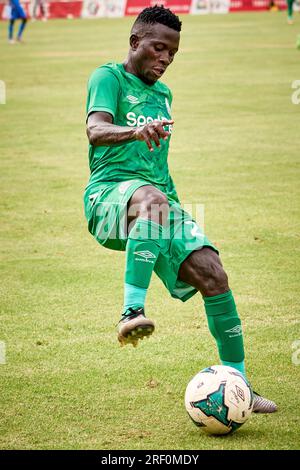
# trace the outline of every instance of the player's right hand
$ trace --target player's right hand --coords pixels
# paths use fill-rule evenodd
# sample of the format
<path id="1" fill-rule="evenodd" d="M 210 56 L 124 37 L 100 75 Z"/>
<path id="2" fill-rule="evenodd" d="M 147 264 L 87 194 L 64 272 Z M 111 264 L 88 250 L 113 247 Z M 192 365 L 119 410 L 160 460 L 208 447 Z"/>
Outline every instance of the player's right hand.
<path id="1" fill-rule="evenodd" d="M 170 136 L 170 132 L 166 131 L 163 127 L 172 125 L 175 122 L 172 120 L 155 120 L 149 123 L 144 126 L 135 128 L 135 140 L 145 141 L 145 142 L 152 153 L 153 149 L 153 143 L 158 147 L 160 147 L 160 139 L 166 140 Z"/>

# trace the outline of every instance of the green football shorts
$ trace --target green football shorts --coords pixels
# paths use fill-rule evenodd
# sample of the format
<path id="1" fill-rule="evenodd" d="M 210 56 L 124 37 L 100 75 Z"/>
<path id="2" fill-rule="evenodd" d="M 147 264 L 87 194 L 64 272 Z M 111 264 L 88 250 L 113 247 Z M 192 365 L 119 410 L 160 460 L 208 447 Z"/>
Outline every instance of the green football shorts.
<path id="1" fill-rule="evenodd" d="M 149 182 L 138 179 L 121 182 L 112 182 L 100 183 L 87 188 L 84 197 L 85 214 L 88 221 L 88 228 L 90 232 L 102 246 L 115 250 L 125 251 L 127 240 L 127 205 L 134 192 L 141 186 L 149 185 Z M 194 251 L 208 246 L 218 253 L 218 251 L 207 238 L 188 212 L 184 210 L 173 198 L 167 194 L 170 210 L 167 230 L 165 230 L 166 243 L 164 248 L 159 255 L 154 268 L 155 272 L 169 291 L 172 297 L 185 301 L 194 295 L 197 291 L 194 287 L 178 279 L 178 271 L 182 262 Z"/>

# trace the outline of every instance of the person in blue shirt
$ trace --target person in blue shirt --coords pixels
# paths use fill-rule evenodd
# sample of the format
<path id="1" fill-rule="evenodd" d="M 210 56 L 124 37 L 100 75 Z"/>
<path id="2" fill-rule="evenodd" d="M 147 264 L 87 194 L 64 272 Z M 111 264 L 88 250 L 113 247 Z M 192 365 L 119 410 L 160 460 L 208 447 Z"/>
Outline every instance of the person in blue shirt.
<path id="1" fill-rule="evenodd" d="M 13 37 L 14 27 L 15 20 L 20 19 L 21 21 L 17 35 L 17 41 L 20 42 L 22 41 L 22 35 L 26 25 L 27 19 L 26 13 L 25 12 L 21 5 L 19 0 L 9 0 L 9 4 L 11 8 L 11 12 L 8 29 L 8 38 L 10 43 L 14 43 L 15 41 Z"/>

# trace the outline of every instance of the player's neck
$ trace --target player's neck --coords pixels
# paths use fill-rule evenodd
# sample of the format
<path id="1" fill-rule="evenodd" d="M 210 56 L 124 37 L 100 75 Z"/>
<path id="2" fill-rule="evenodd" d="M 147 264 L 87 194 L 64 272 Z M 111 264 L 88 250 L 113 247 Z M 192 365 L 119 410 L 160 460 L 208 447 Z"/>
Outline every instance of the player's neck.
<path id="1" fill-rule="evenodd" d="M 130 57 L 127 57 L 123 63 L 123 66 L 126 71 L 127 72 L 132 74 L 138 77 L 139 79 L 139 76 L 136 68 L 132 61 L 131 62 Z"/>
<path id="2" fill-rule="evenodd" d="M 149 82 L 138 70 L 134 63 L 130 58 L 130 55 L 122 64 L 126 72 L 134 75 L 145 84 L 149 86 L 155 85 L 154 84 L 154 82 Z"/>

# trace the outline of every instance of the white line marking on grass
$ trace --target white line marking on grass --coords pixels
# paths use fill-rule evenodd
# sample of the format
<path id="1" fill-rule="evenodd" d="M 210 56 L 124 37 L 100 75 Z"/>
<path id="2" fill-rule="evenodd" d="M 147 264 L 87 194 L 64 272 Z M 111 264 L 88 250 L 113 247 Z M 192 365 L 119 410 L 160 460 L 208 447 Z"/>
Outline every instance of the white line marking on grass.
<path id="1" fill-rule="evenodd" d="M 4 341 L 0 341 L 0 365 L 2 365 L 6 364 L 6 343 Z"/>
<path id="2" fill-rule="evenodd" d="M 0 80 L 0 104 L 6 104 L 6 86 L 4 81 Z"/>

